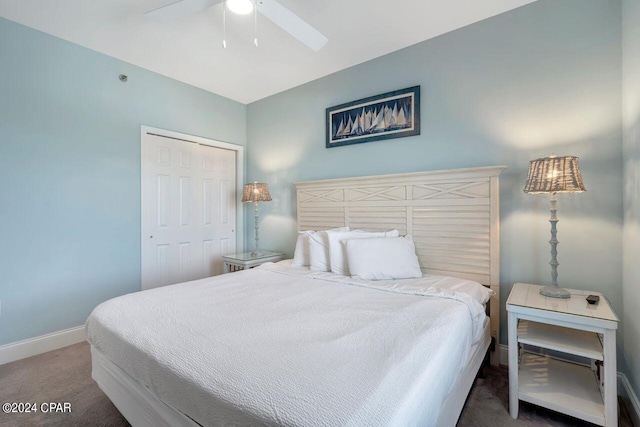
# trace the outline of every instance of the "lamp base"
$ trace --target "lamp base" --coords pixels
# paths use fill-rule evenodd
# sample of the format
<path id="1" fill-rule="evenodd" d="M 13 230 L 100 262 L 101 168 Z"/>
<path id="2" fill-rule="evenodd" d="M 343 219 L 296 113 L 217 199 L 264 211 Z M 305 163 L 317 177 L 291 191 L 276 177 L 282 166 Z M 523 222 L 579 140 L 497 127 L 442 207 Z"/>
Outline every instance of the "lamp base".
<path id="1" fill-rule="evenodd" d="M 261 256 L 264 254 L 262 251 L 252 251 L 250 255 L 254 257 Z"/>
<path id="2" fill-rule="evenodd" d="M 540 290 L 540 294 L 544 296 L 554 298 L 567 299 L 571 297 L 571 294 L 565 289 L 561 288 L 557 286 L 549 286 L 545 287 Z"/>

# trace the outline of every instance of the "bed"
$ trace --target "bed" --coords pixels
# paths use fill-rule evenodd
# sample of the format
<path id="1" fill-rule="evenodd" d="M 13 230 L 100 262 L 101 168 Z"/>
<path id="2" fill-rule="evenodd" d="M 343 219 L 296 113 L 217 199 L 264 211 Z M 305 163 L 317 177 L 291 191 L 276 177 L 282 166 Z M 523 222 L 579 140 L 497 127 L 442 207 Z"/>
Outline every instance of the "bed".
<path id="1" fill-rule="evenodd" d="M 340 226 L 377 230 L 398 229 L 400 233 L 413 235 L 420 265 L 427 274 L 423 278 L 398 281 L 368 281 L 291 266 L 290 260 L 253 269 L 123 296 L 97 306 L 86 324 L 91 347 L 94 379 L 133 426 L 258 425 L 399 425 L 454 426 L 493 336 L 498 337 L 499 291 L 498 176 L 504 167 L 491 167 L 296 183 L 298 228 L 320 230 Z M 480 303 L 455 289 L 469 281 L 480 282 L 494 291 L 488 303 L 490 321 Z"/>

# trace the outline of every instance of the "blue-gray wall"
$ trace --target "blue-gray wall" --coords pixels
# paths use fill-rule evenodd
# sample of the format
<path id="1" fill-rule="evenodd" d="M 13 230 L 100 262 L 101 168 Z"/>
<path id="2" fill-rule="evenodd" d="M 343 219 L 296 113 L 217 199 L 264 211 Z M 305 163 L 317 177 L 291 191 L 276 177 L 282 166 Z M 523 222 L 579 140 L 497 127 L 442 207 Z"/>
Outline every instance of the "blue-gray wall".
<path id="1" fill-rule="evenodd" d="M 618 313 L 622 313 L 621 5 L 619 0 L 543 0 L 253 103 L 248 106 L 248 179 L 269 182 L 274 202 L 261 204 L 261 247 L 293 252 L 296 236 L 294 181 L 504 164 L 510 167 L 501 178 L 501 294 L 503 304 L 514 282 L 521 281 L 545 284 L 550 282 L 549 251 L 549 200 L 547 196 L 522 193 L 529 159 L 551 154 L 579 156 L 587 193 L 559 195 L 559 279 L 562 286 L 602 291 L 611 300 Z M 418 84 L 422 87 L 421 120 L 421 136 L 325 149 L 324 108 L 337 104 Z M 247 242 L 251 243 L 253 217 L 247 214 Z M 502 342 L 506 342 L 506 316 L 503 316 Z"/>
<path id="2" fill-rule="evenodd" d="M 624 351 L 628 376 L 636 395 L 640 396 L 640 3 L 636 0 L 623 0 L 623 74 L 624 172 L 624 256 L 623 281 L 624 315 L 623 319 L 624 331 Z"/>
<path id="3" fill-rule="evenodd" d="M 0 296 L 1 302 L 0 345 L 83 324 L 91 310 L 99 303 L 113 297 L 140 289 L 140 125 L 144 124 L 244 145 L 246 141 L 246 106 L 0 18 Z M 129 83 L 123 84 L 117 79 L 120 73 L 129 75 Z"/>

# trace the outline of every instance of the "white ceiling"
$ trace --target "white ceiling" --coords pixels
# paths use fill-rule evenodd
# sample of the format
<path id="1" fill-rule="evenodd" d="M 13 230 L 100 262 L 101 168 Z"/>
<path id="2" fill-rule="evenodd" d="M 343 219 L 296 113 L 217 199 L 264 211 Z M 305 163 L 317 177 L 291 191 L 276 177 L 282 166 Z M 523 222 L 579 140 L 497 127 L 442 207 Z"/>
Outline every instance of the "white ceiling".
<path id="1" fill-rule="evenodd" d="M 143 18 L 143 12 L 171 3 L 176 0 L 0 0 L 0 16 L 208 91 L 245 103 L 249 103 L 321 77 L 535 1 L 529 0 L 278 0 L 329 38 L 328 44 L 318 52 L 314 52 L 263 17 L 258 17 L 260 48 L 253 47 L 253 17 L 227 14 L 227 50 L 222 49 L 222 5 L 166 23 L 151 22 Z"/>

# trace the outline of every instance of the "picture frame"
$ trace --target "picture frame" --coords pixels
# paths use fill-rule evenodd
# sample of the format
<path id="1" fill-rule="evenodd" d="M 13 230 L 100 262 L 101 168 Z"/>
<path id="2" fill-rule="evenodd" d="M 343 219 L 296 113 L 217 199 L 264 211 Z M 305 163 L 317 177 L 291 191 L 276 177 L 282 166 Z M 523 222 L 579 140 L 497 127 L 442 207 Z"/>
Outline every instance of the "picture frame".
<path id="1" fill-rule="evenodd" d="M 330 148 L 367 142 L 412 136 L 420 134 L 420 85 L 394 91 L 326 108 L 326 148 Z"/>

